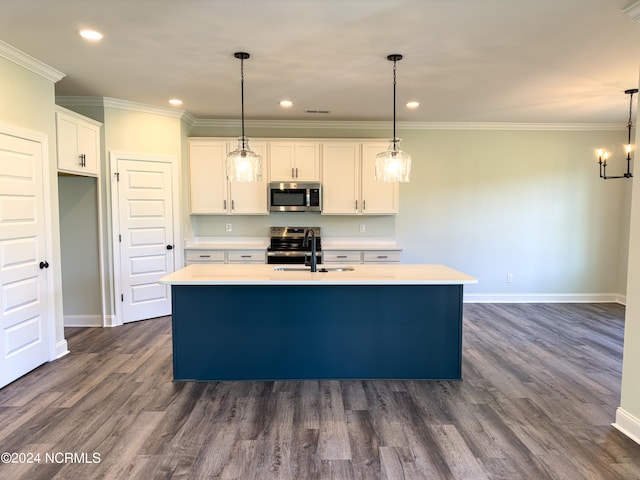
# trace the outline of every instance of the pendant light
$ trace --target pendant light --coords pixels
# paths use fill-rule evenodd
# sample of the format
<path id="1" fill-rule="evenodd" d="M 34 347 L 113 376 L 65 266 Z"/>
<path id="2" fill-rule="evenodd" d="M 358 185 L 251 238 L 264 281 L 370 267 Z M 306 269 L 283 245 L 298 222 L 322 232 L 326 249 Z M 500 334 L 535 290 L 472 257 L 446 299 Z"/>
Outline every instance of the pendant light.
<path id="1" fill-rule="evenodd" d="M 399 54 L 392 54 L 387 56 L 387 60 L 393 61 L 393 137 L 390 141 L 389 148 L 385 151 L 378 154 L 375 161 L 375 179 L 388 182 L 408 182 L 410 177 L 411 163 L 411 159 L 410 155 L 398 149 L 398 145 L 400 140 L 396 135 L 396 64 L 404 57 Z"/>
<path id="2" fill-rule="evenodd" d="M 236 52 L 233 56 L 241 61 L 241 101 L 242 115 L 241 119 L 242 129 L 241 137 L 238 140 L 238 145 L 237 149 L 229 153 L 226 158 L 226 172 L 228 180 L 234 182 L 258 182 L 262 180 L 262 159 L 258 154 L 250 150 L 248 140 L 245 136 L 244 107 L 244 60 L 250 58 L 249 54 L 245 52 Z"/>

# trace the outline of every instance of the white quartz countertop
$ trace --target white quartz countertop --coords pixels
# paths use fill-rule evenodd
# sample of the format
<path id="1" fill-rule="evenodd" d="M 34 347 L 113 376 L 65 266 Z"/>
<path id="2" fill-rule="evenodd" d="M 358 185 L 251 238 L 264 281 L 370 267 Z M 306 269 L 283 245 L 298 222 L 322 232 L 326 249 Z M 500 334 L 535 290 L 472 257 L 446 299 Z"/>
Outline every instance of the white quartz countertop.
<path id="1" fill-rule="evenodd" d="M 189 240 L 185 242 L 185 249 L 198 250 L 266 250 L 270 243 L 269 237 L 197 237 Z"/>
<path id="2" fill-rule="evenodd" d="M 266 250 L 270 243 L 270 238 L 266 237 L 195 237 L 185 241 L 185 249 L 194 250 Z M 322 237 L 322 250 L 358 251 L 367 250 L 374 250 L 399 251 L 403 250 L 394 240 L 385 238 L 363 238 L 341 237 Z"/>
<path id="3" fill-rule="evenodd" d="M 160 283 L 174 285 L 437 285 L 476 284 L 477 279 L 443 265 L 433 264 L 367 264 L 349 265 L 352 271 L 309 272 L 308 267 L 287 265 L 283 267 L 295 270 L 275 271 L 276 265 L 262 264 L 192 264 L 161 279 Z M 319 269 L 330 265 L 318 265 Z M 340 266 L 331 264 L 332 269 Z"/>

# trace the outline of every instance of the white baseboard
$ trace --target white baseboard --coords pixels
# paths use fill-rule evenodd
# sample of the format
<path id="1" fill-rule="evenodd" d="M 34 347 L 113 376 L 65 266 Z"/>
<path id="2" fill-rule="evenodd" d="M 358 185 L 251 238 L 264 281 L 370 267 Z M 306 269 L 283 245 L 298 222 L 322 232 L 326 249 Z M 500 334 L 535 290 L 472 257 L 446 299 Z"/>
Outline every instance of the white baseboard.
<path id="1" fill-rule="evenodd" d="M 463 301 L 466 303 L 617 303 L 626 304 L 626 297 L 622 295 L 612 293 L 608 294 L 529 294 L 525 293 L 519 294 L 511 294 L 498 293 L 494 294 L 464 294 Z"/>
<path id="2" fill-rule="evenodd" d="M 616 421 L 611 425 L 615 428 L 627 436 L 635 442 L 640 444 L 640 419 L 630 414 L 620 407 L 616 411 Z"/>
<path id="3" fill-rule="evenodd" d="M 58 359 L 70 353 L 68 349 L 68 345 L 66 339 L 64 339 L 56 343 L 56 355 L 55 359 Z"/>
<path id="4" fill-rule="evenodd" d="M 64 327 L 103 327 L 103 319 L 102 315 L 64 315 Z"/>
<path id="5" fill-rule="evenodd" d="M 116 315 L 107 315 L 109 316 L 105 316 L 104 326 L 107 327 L 112 327 L 121 326 L 122 322 L 120 321 Z"/>

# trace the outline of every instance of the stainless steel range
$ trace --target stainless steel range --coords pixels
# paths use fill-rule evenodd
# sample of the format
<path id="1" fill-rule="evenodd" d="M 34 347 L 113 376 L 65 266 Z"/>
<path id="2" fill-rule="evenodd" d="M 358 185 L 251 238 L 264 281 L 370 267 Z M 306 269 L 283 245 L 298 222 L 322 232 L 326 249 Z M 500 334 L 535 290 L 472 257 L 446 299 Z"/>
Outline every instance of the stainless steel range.
<path id="1" fill-rule="evenodd" d="M 311 241 L 315 238 L 316 246 L 316 258 L 317 264 L 322 264 L 322 253 L 321 248 L 320 227 L 270 227 L 270 245 L 267 249 L 267 264 L 310 264 L 312 246 L 309 244 L 305 246 L 304 241 L 305 233 L 310 229 L 314 232 Z"/>

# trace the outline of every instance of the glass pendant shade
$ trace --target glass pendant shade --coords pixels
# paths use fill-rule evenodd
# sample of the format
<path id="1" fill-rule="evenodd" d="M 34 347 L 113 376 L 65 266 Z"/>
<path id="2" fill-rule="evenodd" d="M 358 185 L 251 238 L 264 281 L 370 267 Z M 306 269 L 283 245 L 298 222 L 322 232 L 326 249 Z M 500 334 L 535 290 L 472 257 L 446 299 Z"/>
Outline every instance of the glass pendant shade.
<path id="1" fill-rule="evenodd" d="M 404 57 L 399 54 L 392 54 L 387 56 L 387 60 L 393 61 L 393 135 L 387 150 L 378 154 L 375 160 L 375 179 L 380 181 L 389 182 L 410 182 L 411 160 L 410 155 L 405 152 L 401 151 L 398 147 L 400 140 L 396 135 L 396 86 L 397 82 L 396 73 L 396 63 Z"/>
<path id="2" fill-rule="evenodd" d="M 249 140 L 245 137 L 240 137 L 238 141 L 238 147 L 227 155 L 226 160 L 226 171 L 228 180 L 232 182 L 260 182 L 262 179 L 262 159 L 258 154 L 250 150 L 249 145 Z"/>
<path id="3" fill-rule="evenodd" d="M 411 156 L 405 152 L 398 149 L 400 138 L 395 138 L 390 141 L 389 148 L 385 151 L 378 154 L 375 160 L 375 176 L 376 180 L 388 182 L 409 182 L 410 178 L 411 164 Z"/>
<path id="4" fill-rule="evenodd" d="M 248 140 L 245 136 L 244 97 L 244 60 L 249 59 L 251 55 L 245 52 L 236 52 L 233 56 L 241 61 L 240 67 L 241 79 L 241 118 L 242 134 L 239 140 L 237 149 L 231 152 L 227 155 L 225 164 L 227 179 L 232 182 L 260 182 L 262 179 L 262 157 L 249 149 Z"/>

